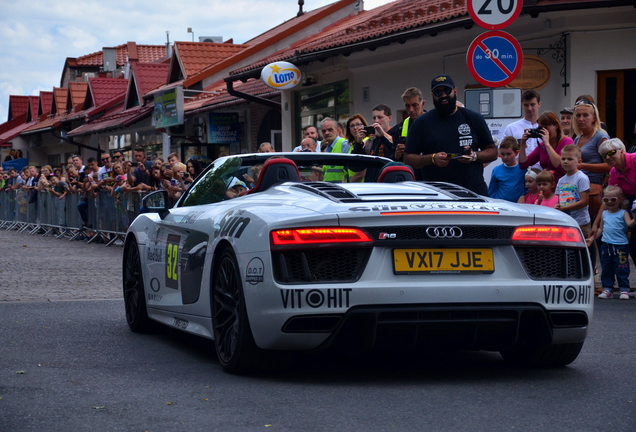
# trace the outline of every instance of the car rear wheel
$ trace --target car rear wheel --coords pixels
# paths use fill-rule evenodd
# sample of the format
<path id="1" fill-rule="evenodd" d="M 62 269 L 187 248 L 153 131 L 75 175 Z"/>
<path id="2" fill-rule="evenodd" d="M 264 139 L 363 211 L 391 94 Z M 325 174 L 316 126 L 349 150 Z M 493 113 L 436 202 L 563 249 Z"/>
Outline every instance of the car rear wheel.
<path id="1" fill-rule="evenodd" d="M 580 343 L 562 344 L 553 345 L 537 348 L 531 348 L 513 349 L 499 352 L 508 363 L 515 365 L 534 367 L 560 367 L 565 366 L 573 362 L 578 356 L 584 343 Z"/>
<path id="2" fill-rule="evenodd" d="M 147 314 L 144 289 L 143 284 L 143 277 L 140 257 L 138 245 L 135 241 L 130 241 L 127 245 L 124 253 L 123 276 L 123 292 L 127 322 L 131 330 L 135 332 L 150 332 L 155 326 L 155 322 L 150 319 Z"/>
<path id="3" fill-rule="evenodd" d="M 215 268 L 213 278 L 212 309 L 214 336 L 216 352 L 220 363 L 225 371 L 234 374 L 250 372 L 255 364 L 255 358 L 259 350 L 256 346 L 251 331 L 247 314 L 239 270 L 235 254 L 230 248 L 226 248 L 221 255 Z"/>

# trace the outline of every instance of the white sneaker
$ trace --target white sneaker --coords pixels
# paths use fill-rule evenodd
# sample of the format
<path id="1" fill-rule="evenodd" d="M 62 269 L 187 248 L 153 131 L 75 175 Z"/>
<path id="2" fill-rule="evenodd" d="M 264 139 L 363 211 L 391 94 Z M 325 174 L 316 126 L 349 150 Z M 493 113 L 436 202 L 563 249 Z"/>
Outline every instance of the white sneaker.
<path id="1" fill-rule="evenodd" d="M 621 300 L 628 300 L 629 298 L 629 293 L 627 292 L 621 292 L 620 297 Z"/>
<path id="2" fill-rule="evenodd" d="M 601 299 L 612 299 L 613 297 L 613 292 L 608 290 L 604 290 L 601 294 L 598 295 L 598 298 Z"/>

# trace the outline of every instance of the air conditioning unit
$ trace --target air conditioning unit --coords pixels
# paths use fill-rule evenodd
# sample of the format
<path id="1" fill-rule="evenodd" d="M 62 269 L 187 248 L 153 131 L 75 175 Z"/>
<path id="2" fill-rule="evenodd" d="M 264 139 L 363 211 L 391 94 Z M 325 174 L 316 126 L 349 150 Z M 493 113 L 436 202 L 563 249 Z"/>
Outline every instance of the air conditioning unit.
<path id="1" fill-rule="evenodd" d="M 221 36 L 199 36 L 199 42 L 218 43 L 223 43 L 223 37 Z"/>

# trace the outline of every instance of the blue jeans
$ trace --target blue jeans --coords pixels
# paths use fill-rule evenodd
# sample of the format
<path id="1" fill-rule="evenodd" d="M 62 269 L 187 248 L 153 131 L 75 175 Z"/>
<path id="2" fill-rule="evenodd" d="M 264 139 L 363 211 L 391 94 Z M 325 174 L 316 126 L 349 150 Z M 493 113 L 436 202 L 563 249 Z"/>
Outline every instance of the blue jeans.
<path id="1" fill-rule="evenodd" d="M 88 222 L 88 203 L 85 201 L 80 201 L 77 206 L 81 217 L 84 224 L 85 226 Z"/>
<path id="2" fill-rule="evenodd" d="M 601 260 L 602 270 L 601 279 L 604 290 L 612 291 L 615 277 L 618 281 L 620 291 L 629 293 L 630 287 L 629 279 L 630 269 L 628 259 L 629 249 L 629 245 L 615 245 L 601 242 Z"/>

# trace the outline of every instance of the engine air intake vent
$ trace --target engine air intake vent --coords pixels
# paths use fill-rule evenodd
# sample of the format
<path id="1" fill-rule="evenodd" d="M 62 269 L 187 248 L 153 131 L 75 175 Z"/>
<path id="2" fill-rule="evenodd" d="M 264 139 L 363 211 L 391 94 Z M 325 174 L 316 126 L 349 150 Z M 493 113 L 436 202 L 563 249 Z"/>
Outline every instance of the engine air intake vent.
<path id="1" fill-rule="evenodd" d="M 305 182 L 303 183 L 295 184 L 291 187 L 296 187 L 319 195 L 336 202 L 349 203 L 362 202 L 362 199 L 348 190 L 336 184 L 327 182 Z"/>
<path id="2" fill-rule="evenodd" d="M 516 251 L 526 272 L 531 279 L 586 279 L 590 277 L 591 272 L 586 249 L 554 249 L 515 247 Z"/>

